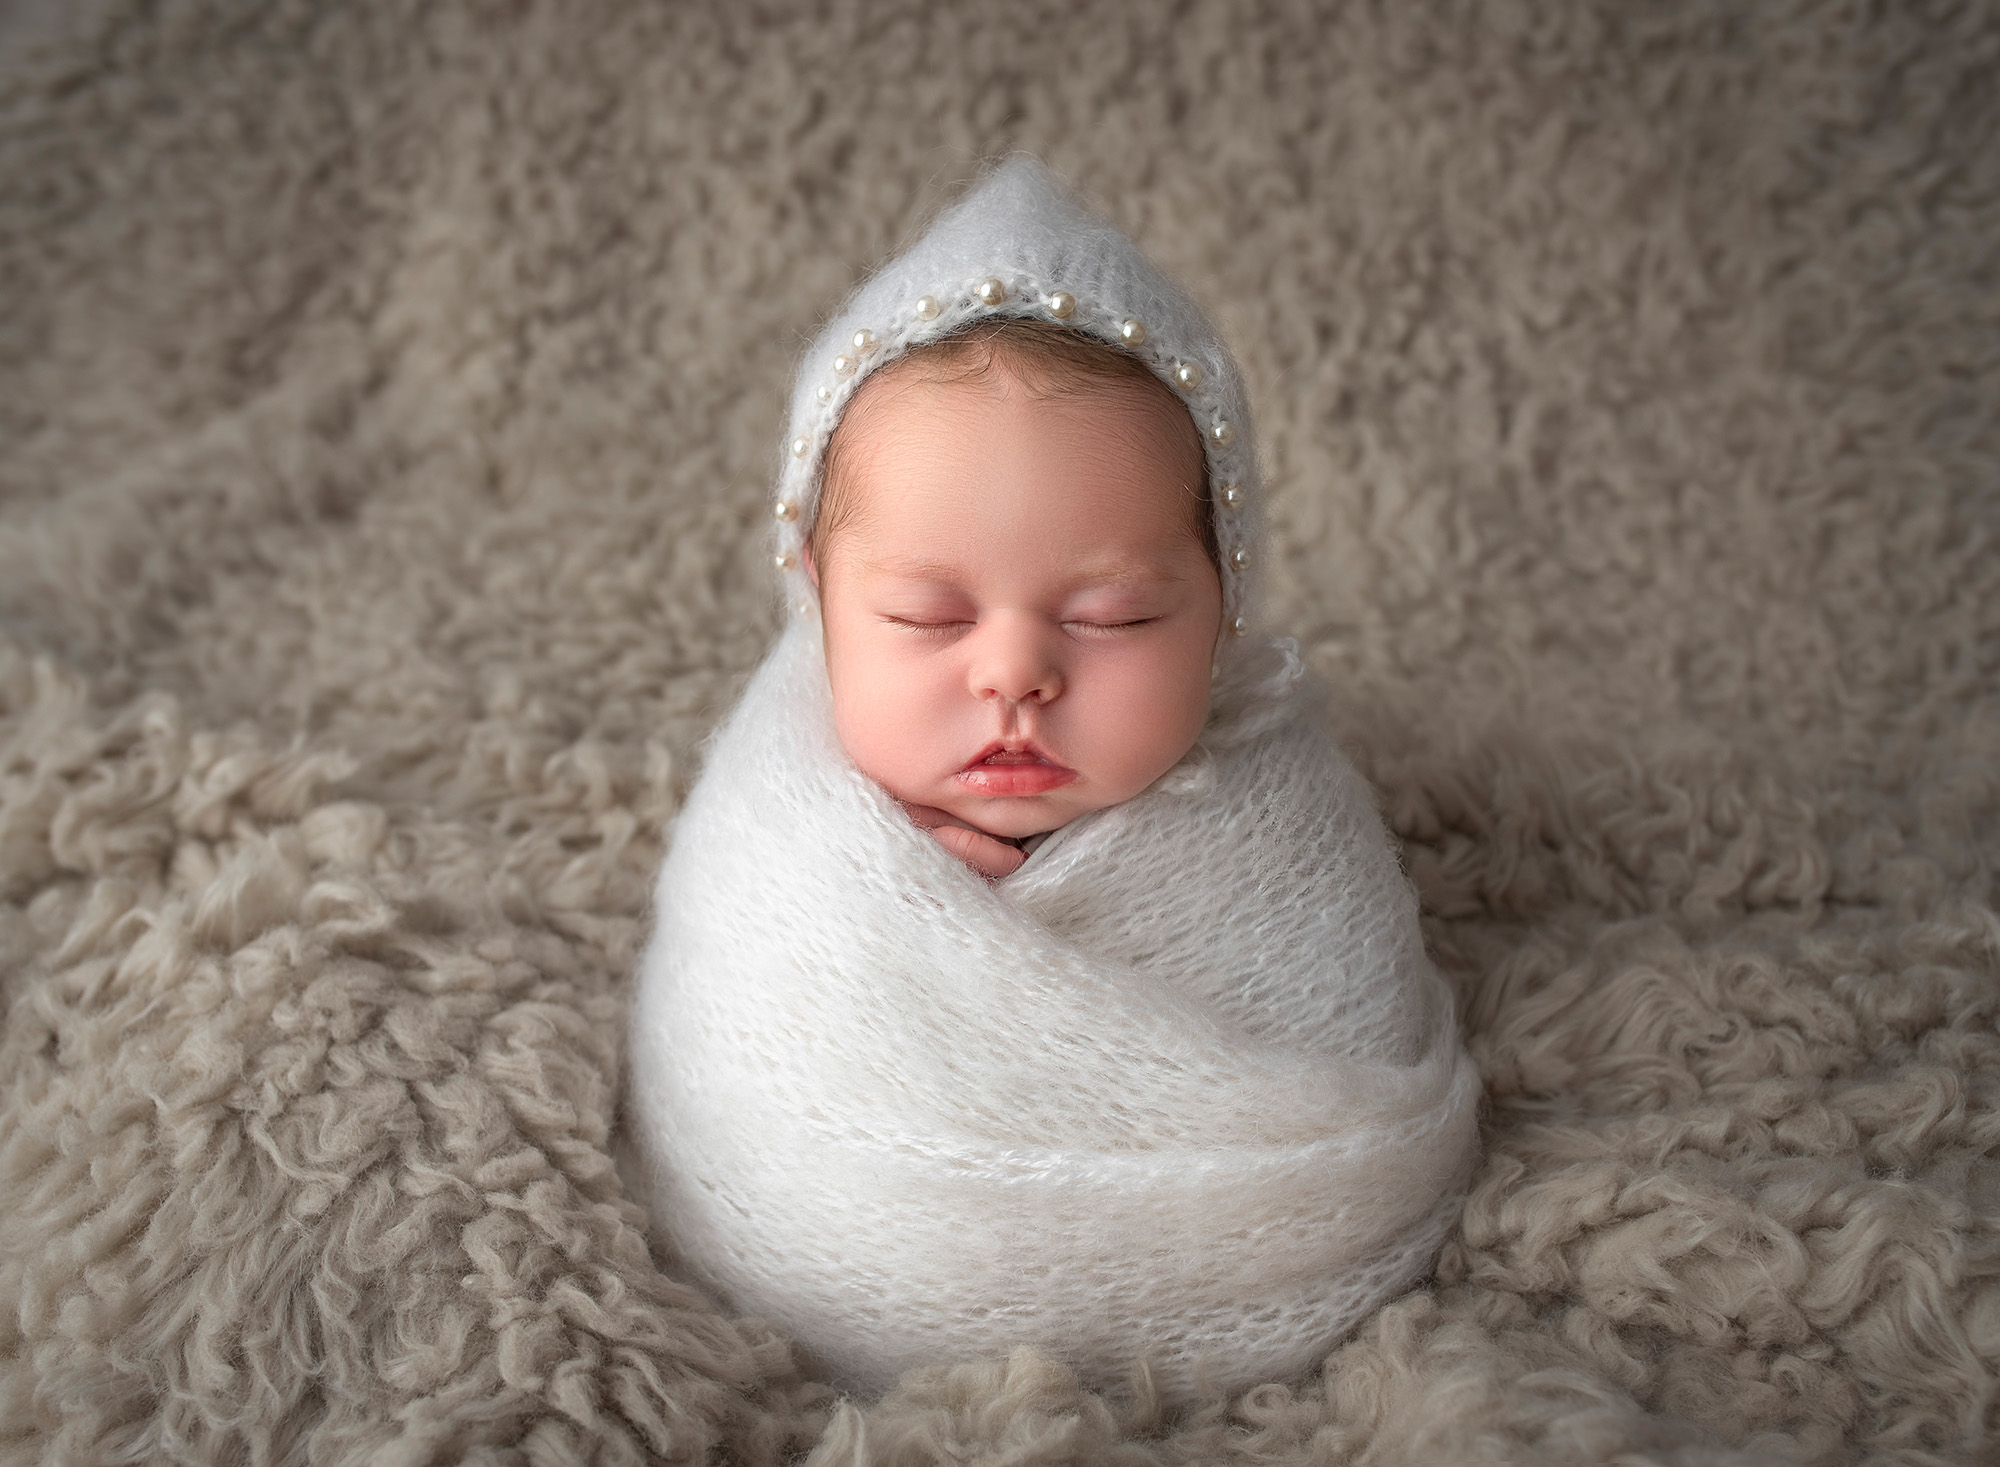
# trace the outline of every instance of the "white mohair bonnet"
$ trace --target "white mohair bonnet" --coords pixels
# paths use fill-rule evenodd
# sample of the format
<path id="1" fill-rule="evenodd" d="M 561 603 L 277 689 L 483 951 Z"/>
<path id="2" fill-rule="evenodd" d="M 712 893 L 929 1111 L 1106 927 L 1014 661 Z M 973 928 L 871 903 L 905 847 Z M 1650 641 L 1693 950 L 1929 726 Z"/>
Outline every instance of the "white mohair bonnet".
<path id="1" fill-rule="evenodd" d="M 1260 521 L 1257 466 L 1240 371 L 1219 336 L 1187 294 L 1155 268 L 1124 233 L 1071 200 L 1039 160 L 1018 155 L 1000 164 L 972 193 L 942 214 L 911 249 L 870 276 L 820 334 L 802 361 L 792 395 L 788 442 L 773 508 L 778 523 L 776 560 L 791 608 L 803 615 L 817 603 L 800 551 L 817 514 L 824 450 L 855 388 L 871 373 L 909 351 L 981 319 L 1015 317 L 1048 321 L 1132 352 L 1181 398 L 1201 433 L 1222 579 L 1224 636 L 1217 667 L 1250 629 Z"/>

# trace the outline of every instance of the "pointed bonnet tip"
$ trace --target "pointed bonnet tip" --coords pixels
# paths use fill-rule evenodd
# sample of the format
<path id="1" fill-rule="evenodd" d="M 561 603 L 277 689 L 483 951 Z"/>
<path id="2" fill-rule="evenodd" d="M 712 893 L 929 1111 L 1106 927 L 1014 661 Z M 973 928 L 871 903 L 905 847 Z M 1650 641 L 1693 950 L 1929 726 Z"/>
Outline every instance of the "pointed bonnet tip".
<path id="1" fill-rule="evenodd" d="M 1038 156 L 1018 151 L 995 162 L 962 197 L 959 207 L 966 212 L 992 216 L 1011 216 L 1023 220 L 1036 217 L 1089 215 L 1093 212 L 1081 205 L 1061 179 Z"/>
<path id="2" fill-rule="evenodd" d="M 1035 155 L 1023 151 L 1005 155 L 991 166 L 978 190 L 1003 187 L 1067 198 L 1067 190 L 1046 163 Z"/>

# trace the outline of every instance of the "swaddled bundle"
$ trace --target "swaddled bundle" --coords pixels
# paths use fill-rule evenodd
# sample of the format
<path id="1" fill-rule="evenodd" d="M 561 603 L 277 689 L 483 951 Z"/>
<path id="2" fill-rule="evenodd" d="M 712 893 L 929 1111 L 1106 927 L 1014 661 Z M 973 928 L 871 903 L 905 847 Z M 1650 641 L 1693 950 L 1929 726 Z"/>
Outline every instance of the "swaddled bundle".
<path id="1" fill-rule="evenodd" d="M 1144 795 L 1065 826 L 1012 877 L 990 884 L 953 859 L 847 760 L 832 732 L 818 642 L 795 625 L 765 664 L 722 733 L 676 829 L 637 1005 L 633 1081 L 638 1123 L 653 1140 L 654 1203 L 678 1253 L 739 1309 L 769 1318 L 839 1383 L 878 1390 L 914 1364 L 981 1357 L 1033 1342 L 1111 1385 L 1144 1357 L 1169 1397 L 1297 1375 L 1363 1314 L 1425 1270 L 1451 1223 L 1472 1155 L 1478 1080 L 1456 1039 L 1449 1000 L 1422 953 L 1414 904 L 1365 785 L 1325 735 L 1320 712 L 1283 661 L 1216 718 L 1189 761 Z"/>
<path id="2" fill-rule="evenodd" d="M 1115 231 L 1067 202 L 1035 164 L 1011 164 L 863 289 L 822 341 L 831 366 L 801 372 L 789 466 L 778 487 L 779 563 L 799 612 L 721 731 L 673 835 L 634 1011 L 632 1109 L 661 1229 L 682 1260 L 738 1309 L 767 1317 L 838 1383 L 879 1390 L 910 1365 L 988 1356 L 1033 1343 L 1111 1386 L 1144 1361 L 1169 1399 L 1302 1373 L 1363 1314 L 1425 1271 L 1450 1226 L 1476 1149 L 1477 1079 L 1458 1042 L 1450 999 L 1423 954 L 1414 901 L 1365 785 L 1327 736 L 1325 709 L 1289 645 L 1250 629 L 1257 484 L 1237 371 L 1199 314 Z M 1178 391 L 1201 431 L 1226 632 L 1217 644 L 1206 722 L 1188 753 L 1143 791 L 1067 821 L 1003 880 L 986 880 L 948 853 L 842 746 L 804 554 L 818 494 L 818 458 L 858 378 L 981 313 L 1041 314 L 1135 352 Z"/>

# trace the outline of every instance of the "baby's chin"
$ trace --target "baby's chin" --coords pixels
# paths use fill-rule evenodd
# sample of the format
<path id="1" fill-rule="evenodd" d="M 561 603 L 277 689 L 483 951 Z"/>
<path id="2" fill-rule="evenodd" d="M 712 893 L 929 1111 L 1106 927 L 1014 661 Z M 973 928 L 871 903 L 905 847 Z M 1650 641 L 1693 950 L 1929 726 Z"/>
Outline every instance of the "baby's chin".
<path id="1" fill-rule="evenodd" d="M 1020 838 L 1055 830 L 1097 807 L 1092 804 L 1060 800 L 1046 796 L 1028 797 L 960 797 L 931 801 L 960 820 L 991 835 L 1009 838 Z"/>

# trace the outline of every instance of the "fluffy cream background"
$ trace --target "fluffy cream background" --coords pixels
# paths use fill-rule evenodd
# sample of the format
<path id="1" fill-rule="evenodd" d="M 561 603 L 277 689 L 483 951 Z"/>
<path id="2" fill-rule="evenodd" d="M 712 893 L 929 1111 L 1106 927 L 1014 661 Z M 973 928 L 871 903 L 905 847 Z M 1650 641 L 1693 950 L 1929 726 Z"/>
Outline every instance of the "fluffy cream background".
<path id="1" fill-rule="evenodd" d="M 0 33 L 0 885 L 0 1457 L 7 1461 L 814 1461 L 819 1462 L 1951 1462 L 1994 1451 L 2000 1359 L 2000 272 L 2000 19 L 1985 5 L 1459 3 L 903 4 L 121 0 Z M 885 1402 L 842 1407 L 788 1369 L 783 1346 L 677 1283 L 615 1169 L 621 1005 L 663 833 L 711 728 L 773 632 L 762 510 L 791 359 L 820 313 L 992 154 L 1040 151 L 1197 290 L 1248 370 L 1274 479 L 1274 610 L 1345 693 L 1344 732 L 1382 791 L 1489 1086 L 1489 1156 L 1434 1284 L 1389 1306 L 1312 1379 L 1273 1384 L 1180 1423 L 1090 1397 L 1034 1356 L 917 1379 Z"/>

